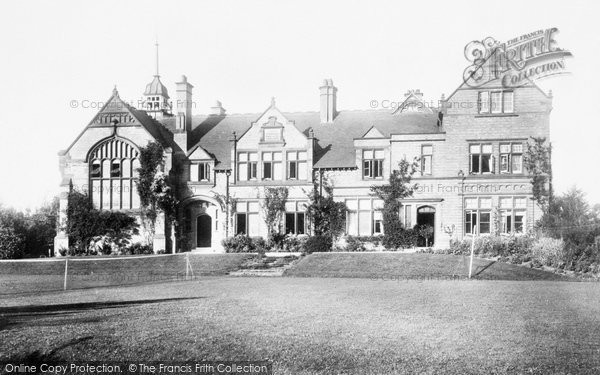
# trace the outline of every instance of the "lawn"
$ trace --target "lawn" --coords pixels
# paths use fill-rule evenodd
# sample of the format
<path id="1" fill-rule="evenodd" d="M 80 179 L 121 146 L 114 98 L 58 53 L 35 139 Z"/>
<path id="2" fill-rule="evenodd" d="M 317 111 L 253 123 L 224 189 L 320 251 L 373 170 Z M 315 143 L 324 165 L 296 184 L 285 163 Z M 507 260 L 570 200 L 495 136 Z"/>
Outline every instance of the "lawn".
<path id="1" fill-rule="evenodd" d="M 469 257 L 461 256 L 433 254 L 393 253 L 314 253 L 304 258 L 293 267 L 285 272 L 285 276 L 308 277 L 336 277 L 380 279 L 449 279 L 464 278 L 468 277 Z M 473 277 L 482 280 L 559 280 L 567 281 L 572 279 L 553 273 L 475 257 L 473 265 Z"/>
<path id="2" fill-rule="evenodd" d="M 276 374 L 316 374 L 511 373 L 597 373 L 600 369 L 600 286 L 596 283 L 570 283 L 550 281 L 432 280 L 405 280 L 342 278 L 270 278 L 211 276 L 192 281 L 149 284 L 0 297 L 0 360 L 16 361 L 33 357 L 48 360 L 120 360 L 141 361 L 174 359 L 179 360 L 272 360 Z"/>
<path id="3" fill-rule="evenodd" d="M 175 255 L 147 256 L 80 257 L 69 258 L 67 284 L 68 289 L 88 288 L 93 287 L 166 281 L 171 280 L 183 280 L 186 276 L 186 253 Z M 64 285 L 65 259 L 42 259 L 30 261 L 0 261 L 0 295 L 62 290 Z M 189 260 L 193 274 L 198 276 L 217 275 L 226 275 L 230 272 L 238 269 L 244 261 L 253 256 L 246 254 L 189 254 Z"/>

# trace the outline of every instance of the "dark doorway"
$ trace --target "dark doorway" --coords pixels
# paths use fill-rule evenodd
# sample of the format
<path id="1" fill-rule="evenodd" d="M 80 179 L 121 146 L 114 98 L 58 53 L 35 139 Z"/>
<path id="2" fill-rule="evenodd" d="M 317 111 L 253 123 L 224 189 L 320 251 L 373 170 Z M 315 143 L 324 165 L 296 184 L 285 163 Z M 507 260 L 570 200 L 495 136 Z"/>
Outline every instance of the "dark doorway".
<path id="1" fill-rule="evenodd" d="M 197 217 L 197 247 L 211 247 L 212 225 L 212 221 L 210 215 L 201 215 Z"/>
<path id="2" fill-rule="evenodd" d="M 417 227 L 419 230 L 418 246 L 422 247 L 429 246 L 433 246 L 434 242 L 435 222 L 435 208 L 430 206 L 424 206 L 417 209 Z"/>

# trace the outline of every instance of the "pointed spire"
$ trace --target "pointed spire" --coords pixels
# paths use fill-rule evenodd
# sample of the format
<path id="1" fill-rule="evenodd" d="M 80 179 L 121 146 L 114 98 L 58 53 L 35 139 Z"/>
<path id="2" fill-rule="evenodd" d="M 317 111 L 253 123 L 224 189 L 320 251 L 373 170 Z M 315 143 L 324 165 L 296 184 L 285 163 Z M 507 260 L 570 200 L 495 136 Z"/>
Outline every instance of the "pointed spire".
<path id="1" fill-rule="evenodd" d="M 156 37 L 155 45 L 156 49 L 156 72 L 155 76 L 158 77 L 160 77 L 159 72 L 159 49 L 158 38 Z"/>
<path id="2" fill-rule="evenodd" d="M 114 97 L 119 97 L 119 95 L 116 84 L 115 84 L 113 89 L 112 94 Z"/>
<path id="3" fill-rule="evenodd" d="M 276 105 L 275 97 L 272 97 L 271 100 L 271 107 L 275 107 Z"/>

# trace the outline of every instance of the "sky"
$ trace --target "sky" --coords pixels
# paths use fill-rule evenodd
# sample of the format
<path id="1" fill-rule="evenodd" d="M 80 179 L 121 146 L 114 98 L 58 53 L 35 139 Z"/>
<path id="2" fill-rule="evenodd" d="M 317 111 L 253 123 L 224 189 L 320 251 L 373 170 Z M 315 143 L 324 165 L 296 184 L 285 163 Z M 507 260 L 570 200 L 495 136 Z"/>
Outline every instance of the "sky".
<path id="1" fill-rule="evenodd" d="M 159 42 L 161 80 L 174 95 L 174 83 L 183 73 L 194 86 L 195 113 L 206 113 L 217 98 L 230 113 L 262 112 L 274 96 L 283 112 L 318 110 L 318 87 L 324 78 L 331 78 L 338 89 L 338 109 L 368 109 L 372 100 L 400 101 L 408 89 L 420 89 L 428 100 L 437 101 L 443 93 L 447 96 L 458 86 L 467 63 L 463 53 L 466 43 L 491 36 L 502 42 L 536 30 L 557 27 L 560 31 L 556 38 L 559 46 L 572 52 L 574 57 L 566 61 L 569 74 L 538 82 L 545 91 L 553 90 L 554 99 L 550 122 L 555 190 L 560 193 L 575 185 L 586 192 L 591 203 L 600 203 L 600 131 L 596 117 L 600 85 L 599 65 L 600 51 L 597 23 L 600 1 L 505 1 L 485 4 L 479 1 L 402 2 L 398 1 L 180 1 L 172 2 L 144 1 L 103 1 L 15 1 L 3 3 L 0 15 L 0 73 L 0 161 L 3 171 L 0 184 L 0 204 L 21 209 L 37 207 L 57 193 L 60 180 L 57 153 L 71 143 L 110 96 L 115 84 L 121 97 L 136 104 L 155 72 L 155 40 Z"/>

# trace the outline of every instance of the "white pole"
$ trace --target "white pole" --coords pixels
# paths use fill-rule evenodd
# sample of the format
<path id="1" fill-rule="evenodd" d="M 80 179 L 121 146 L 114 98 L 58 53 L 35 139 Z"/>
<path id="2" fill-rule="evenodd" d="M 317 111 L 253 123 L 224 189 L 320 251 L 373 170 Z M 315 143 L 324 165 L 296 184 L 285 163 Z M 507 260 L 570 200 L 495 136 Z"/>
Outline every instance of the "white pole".
<path id="1" fill-rule="evenodd" d="M 185 280 L 187 281 L 188 280 L 189 272 L 189 265 L 190 267 L 189 260 L 189 253 L 186 253 L 186 276 Z"/>
<path id="2" fill-rule="evenodd" d="M 65 261 L 65 265 L 64 282 L 63 289 L 66 290 L 67 290 L 67 286 L 68 268 L 68 257 Z"/>
<path id="3" fill-rule="evenodd" d="M 469 272 L 469 279 L 471 279 L 472 275 L 472 270 L 474 254 L 474 248 L 476 237 L 477 233 L 478 235 L 477 227 L 474 227 L 473 230 L 472 240 L 470 257 Z"/>

